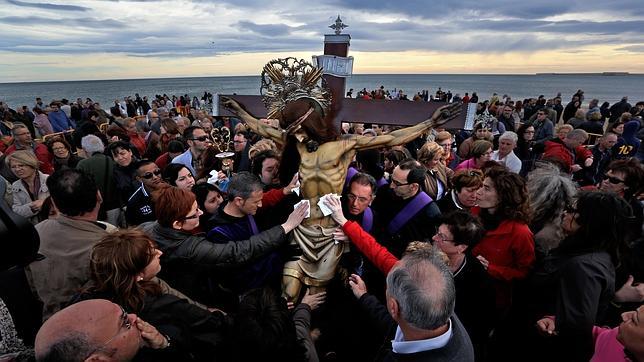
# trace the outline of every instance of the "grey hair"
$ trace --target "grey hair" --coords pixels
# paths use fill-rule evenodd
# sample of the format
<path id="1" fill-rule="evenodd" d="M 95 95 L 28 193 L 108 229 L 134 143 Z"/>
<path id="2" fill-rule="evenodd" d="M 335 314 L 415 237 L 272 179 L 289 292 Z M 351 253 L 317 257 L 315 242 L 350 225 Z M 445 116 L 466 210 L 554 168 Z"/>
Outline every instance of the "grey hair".
<path id="1" fill-rule="evenodd" d="M 455 288 L 452 273 L 439 254 L 433 248 L 429 249 L 419 249 L 406 254 L 401 260 L 400 264 L 387 275 L 387 294 L 397 301 L 401 318 L 414 327 L 426 330 L 433 330 L 447 323 L 454 310 L 455 300 Z"/>
<path id="2" fill-rule="evenodd" d="M 37 362 L 82 362 L 92 354 L 96 349 L 96 347 L 88 341 L 89 337 L 86 334 L 78 332 L 73 332 L 70 334 L 65 336 L 51 345 L 44 351 L 36 351 L 35 356 Z"/>
<path id="3" fill-rule="evenodd" d="M 246 171 L 244 171 L 237 174 L 231 178 L 228 187 L 227 191 L 228 195 L 228 200 L 233 201 L 236 197 L 240 197 L 244 200 L 248 199 L 252 193 L 263 189 L 260 179 L 256 176 Z"/>
<path id="4" fill-rule="evenodd" d="M 574 129 L 568 133 L 566 137 L 566 138 L 575 139 L 579 141 L 584 141 L 588 139 L 588 134 L 585 130 L 579 129 Z"/>
<path id="5" fill-rule="evenodd" d="M 577 192 L 576 188 L 569 176 L 562 174 L 556 165 L 549 163 L 538 163 L 537 168 L 528 174 L 527 186 L 530 197 L 530 205 L 533 216 L 531 227 L 535 233 L 549 223 L 555 223 L 560 229 L 560 224 L 556 221 L 560 220 L 565 206 L 571 203 Z"/>
<path id="6" fill-rule="evenodd" d="M 100 138 L 95 135 L 85 135 L 81 140 L 81 145 L 85 152 L 90 156 L 96 153 L 103 153 L 105 149 L 105 146 Z"/>
<path id="7" fill-rule="evenodd" d="M 510 140 L 516 144 L 518 141 L 518 136 L 515 132 L 511 131 L 506 131 L 499 137 L 499 141 L 507 139 Z"/>
<path id="8" fill-rule="evenodd" d="M 14 122 L 11 131 L 13 137 L 16 137 L 17 130 L 23 128 L 28 129 L 28 128 L 24 123 L 20 122 Z"/>

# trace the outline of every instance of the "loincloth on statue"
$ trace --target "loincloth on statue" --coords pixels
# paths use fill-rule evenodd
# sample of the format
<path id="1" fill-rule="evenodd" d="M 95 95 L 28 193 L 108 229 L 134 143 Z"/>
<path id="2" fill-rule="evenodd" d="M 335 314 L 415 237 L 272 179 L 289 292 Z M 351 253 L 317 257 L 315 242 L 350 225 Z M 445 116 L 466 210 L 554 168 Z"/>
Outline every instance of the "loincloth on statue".
<path id="1" fill-rule="evenodd" d="M 292 231 L 291 244 L 295 244 L 303 251 L 299 259 L 285 263 L 284 270 L 284 274 L 298 279 L 307 286 L 324 286 L 333 278 L 336 272 L 340 258 L 345 250 L 345 242 L 336 242 L 333 238 L 333 233 L 337 227 L 322 227 L 318 225 L 300 225 Z"/>

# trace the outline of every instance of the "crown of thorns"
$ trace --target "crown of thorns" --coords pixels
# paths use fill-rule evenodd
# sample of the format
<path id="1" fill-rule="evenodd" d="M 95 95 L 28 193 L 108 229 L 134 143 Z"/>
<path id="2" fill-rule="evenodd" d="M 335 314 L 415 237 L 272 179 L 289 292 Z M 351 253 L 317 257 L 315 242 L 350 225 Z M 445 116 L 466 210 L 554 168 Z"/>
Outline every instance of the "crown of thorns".
<path id="1" fill-rule="evenodd" d="M 260 92 L 262 96 L 262 100 L 268 111 L 267 118 L 277 118 L 289 102 L 301 99 L 307 99 L 313 102 L 317 111 L 324 117 L 331 101 L 330 93 L 321 80 L 323 73 L 323 69 L 314 66 L 305 60 L 288 57 L 288 58 L 272 60 L 265 65 L 261 74 L 261 85 Z"/>

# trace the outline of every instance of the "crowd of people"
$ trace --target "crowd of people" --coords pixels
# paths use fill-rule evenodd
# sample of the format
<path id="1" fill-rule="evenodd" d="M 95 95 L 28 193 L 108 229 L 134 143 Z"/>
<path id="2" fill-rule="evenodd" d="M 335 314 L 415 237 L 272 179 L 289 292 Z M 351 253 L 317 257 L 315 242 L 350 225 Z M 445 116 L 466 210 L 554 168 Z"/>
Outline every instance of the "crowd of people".
<path id="1" fill-rule="evenodd" d="M 185 96 L 125 97 L 106 112 L 93 100 L 37 102 L 33 108 L 0 106 L 0 211 L 4 227 L 0 231 L 6 250 L 0 264 L 0 360 L 70 361 L 105 360 L 179 361 L 232 360 L 335 361 L 339 360 L 452 361 L 558 360 L 575 361 L 644 361 L 644 247 L 643 228 L 644 170 L 641 140 L 644 136 L 644 101 L 631 106 L 626 97 L 613 105 L 585 99 L 580 89 L 564 107 L 560 95 L 514 101 L 507 95 L 480 102 L 476 93 L 461 95 L 439 89 L 435 95 L 420 91 L 413 100 L 474 103 L 478 105 L 473 130 L 432 129 L 402 146 L 360 150 L 348 170 L 341 197 L 322 201 L 336 224 L 332 232 L 335 243 L 347 244 L 332 282 L 324 288 L 304 288 L 294 304 L 282 298 L 283 266 L 304 252 L 288 242 L 293 232 L 308 215 L 288 149 L 253 132 L 239 118 L 211 116 L 206 110 L 213 95 Z M 343 122 L 339 137 L 381 137 L 397 130 L 393 126 Z M 402 91 L 392 95 L 382 88 L 357 92 L 360 98 L 407 100 Z M 278 122 L 263 120 L 277 130 Z"/>

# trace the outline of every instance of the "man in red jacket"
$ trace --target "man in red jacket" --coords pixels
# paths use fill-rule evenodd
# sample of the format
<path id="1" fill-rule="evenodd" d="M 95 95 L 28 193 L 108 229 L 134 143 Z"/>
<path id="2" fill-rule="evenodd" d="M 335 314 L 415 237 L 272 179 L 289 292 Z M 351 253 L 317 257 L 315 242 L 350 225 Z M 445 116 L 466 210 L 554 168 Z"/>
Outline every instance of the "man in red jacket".
<path id="1" fill-rule="evenodd" d="M 52 174 L 54 170 L 51 162 L 52 160 L 52 156 L 45 145 L 41 143 L 37 143 L 33 141 L 31 134 L 27 126 L 21 123 L 15 123 L 12 129 L 12 133 L 14 140 L 14 144 L 7 148 L 5 153 L 9 155 L 18 150 L 31 150 L 36 156 L 40 164 L 39 170 L 46 174 Z"/>
<path id="2" fill-rule="evenodd" d="M 553 139 L 545 142 L 545 150 L 542 159 L 555 159 L 560 161 L 567 167 L 566 171 L 572 173 L 579 171 L 584 167 L 591 167 L 593 163 L 593 159 L 592 152 L 586 148 L 582 146 L 588 138 L 588 134 L 584 130 L 578 129 L 574 129 L 568 133 L 566 137 L 562 140 L 558 138 Z"/>

